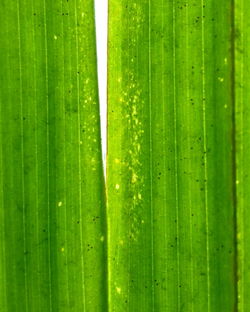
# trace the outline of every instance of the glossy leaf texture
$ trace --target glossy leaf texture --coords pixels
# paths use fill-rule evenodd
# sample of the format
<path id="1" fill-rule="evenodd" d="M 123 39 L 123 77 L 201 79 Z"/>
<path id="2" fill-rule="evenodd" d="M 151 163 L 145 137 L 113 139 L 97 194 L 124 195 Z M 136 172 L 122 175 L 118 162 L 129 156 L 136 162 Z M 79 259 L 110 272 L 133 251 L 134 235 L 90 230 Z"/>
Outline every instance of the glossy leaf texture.
<path id="1" fill-rule="evenodd" d="M 109 0 L 108 134 L 107 183 L 109 236 L 108 240 L 109 274 L 109 299 L 110 311 L 183 311 L 188 312 L 209 311 L 235 312 L 237 300 L 235 250 L 235 189 L 233 164 L 234 160 L 234 97 L 232 21 L 233 7 L 230 1 L 209 1 Z"/>
<path id="2" fill-rule="evenodd" d="M 0 311 L 44 311 L 106 311 L 106 297 L 105 217 L 105 201 L 104 184 L 101 155 L 99 117 L 93 1 L 25 0 L 10 1 L 2 0 L 0 4 L 0 44 L 1 48 L 0 65 L 0 212 Z"/>
<path id="3" fill-rule="evenodd" d="M 249 2 L 243 0 L 235 1 L 235 22 L 234 26 L 235 30 L 234 34 L 235 42 L 235 119 L 236 141 L 236 178 L 237 200 L 237 222 L 238 230 L 237 234 L 238 250 L 238 312 L 246 312 L 250 310 L 250 252 L 249 248 L 250 244 L 250 230 L 249 226 L 250 216 L 250 195 L 249 191 L 250 183 L 249 177 L 250 149 L 249 131 L 250 115 L 250 110 L 249 101 L 250 97 L 249 88 L 249 78 L 250 60 L 249 56 L 250 40 L 250 24 L 249 26 L 250 11 Z"/>

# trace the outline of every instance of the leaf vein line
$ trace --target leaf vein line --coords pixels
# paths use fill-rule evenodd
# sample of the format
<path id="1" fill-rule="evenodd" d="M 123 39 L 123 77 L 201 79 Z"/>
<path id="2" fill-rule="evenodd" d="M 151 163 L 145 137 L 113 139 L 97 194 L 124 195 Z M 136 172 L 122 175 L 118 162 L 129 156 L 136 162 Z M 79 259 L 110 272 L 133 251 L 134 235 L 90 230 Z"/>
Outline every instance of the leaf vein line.
<path id="1" fill-rule="evenodd" d="M 66 123 L 65 118 L 66 120 L 65 113 L 66 109 L 65 108 L 65 41 L 64 37 L 65 33 L 64 18 L 62 18 L 62 32 L 63 50 L 62 48 L 63 54 L 63 64 L 62 68 L 63 80 L 62 87 L 63 93 L 62 91 L 63 97 L 63 121 L 64 133 L 63 154 L 63 171 L 64 199 L 65 210 L 64 215 L 64 229 L 65 249 L 66 249 L 65 256 L 65 260 L 66 264 L 65 268 L 66 274 L 66 279 L 67 295 L 66 293 L 67 306 L 69 307 L 70 303 L 69 294 L 69 283 L 68 262 L 68 247 L 67 226 L 67 207 L 66 176 L 66 146 L 65 148 L 66 142 Z M 61 0 L 61 9 L 63 13 L 63 1 Z"/>
<path id="2" fill-rule="evenodd" d="M 17 16 L 18 38 L 18 48 L 19 68 L 19 72 L 20 80 L 19 84 L 20 90 L 20 120 L 21 142 L 21 166 L 22 182 L 21 180 L 22 186 L 22 210 L 23 217 L 22 215 L 23 229 L 23 240 L 24 256 L 26 253 L 27 246 L 26 239 L 26 233 L 25 204 L 25 192 L 24 169 L 24 136 L 23 113 L 23 87 L 22 70 L 22 66 L 21 43 L 21 38 L 20 15 L 20 5 L 19 0 L 17 0 Z M 27 260 L 25 256 L 24 257 L 24 280 L 25 286 L 24 284 L 25 298 L 25 311 L 27 312 L 28 310 L 28 296 L 27 273 Z"/>
<path id="3" fill-rule="evenodd" d="M 207 141 L 206 134 L 207 136 L 206 129 L 206 101 L 205 78 L 205 47 L 204 24 L 204 18 L 203 18 L 202 19 L 201 27 L 202 43 L 202 95 L 203 127 L 203 139 L 204 161 L 204 174 L 205 184 L 204 188 L 205 194 L 205 211 L 206 217 L 205 215 L 206 221 L 206 241 L 207 275 L 207 304 L 208 312 L 210 312 L 210 254 L 209 247 L 210 249 L 209 234 L 209 227 L 208 204 L 208 193 L 207 182 L 208 178 L 207 163 Z M 204 15 L 204 0 L 201 0 L 201 14 L 202 18 Z"/>
<path id="4" fill-rule="evenodd" d="M 35 194 L 36 216 L 36 236 L 37 244 L 39 241 L 39 220 L 38 187 L 39 180 L 38 175 L 38 125 L 38 121 L 37 100 L 37 80 L 36 73 L 37 69 L 36 64 L 36 51 L 35 30 L 34 17 L 33 15 L 32 22 L 32 31 L 33 49 L 33 53 L 34 59 L 33 63 L 34 85 L 34 96 L 35 124 L 35 175 L 35 179 L 36 189 Z M 40 288 L 41 283 L 41 279 L 40 274 L 37 274 L 38 282 L 37 280 L 38 291 L 37 302 L 37 306 L 40 312 L 41 303 L 40 302 L 41 286 Z M 40 272 L 40 263 L 39 261 L 40 251 L 38 247 L 37 254 L 37 271 Z M 34 0 L 31 1 L 31 7 L 33 13 L 34 11 Z"/>
<path id="5" fill-rule="evenodd" d="M 177 257 L 177 307 L 177 311 L 180 311 L 180 259 L 179 236 L 179 206 L 178 187 L 179 189 L 178 182 L 178 149 L 177 145 L 178 141 L 177 136 L 177 112 L 176 89 L 176 45 L 175 47 L 176 41 L 176 12 L 175 1 L 173 1 L 173 13 L 172 11 L 173 17 L 173 86 L 174 92 L 173 96 L 174 122 L 174 134 L 175 156 L 175 164 L 174 162 L 175 168 L 175 190 L 176 212 L 176 232 L 177 238 L 176 243 L 177 249 L 176 247 Z"/>
<path id="6" fill-rule="evenodd" d="M 149 159 L 150 163 L 150 213 L 151 235 L 151 271 L 152 293 L 152 304 L 153 308 L 152 312 L 156 311 L 155 310 L 155 301 L 154 303 L 155 298 L 154 277 L 154 228 L 153 215 L 154 217 L 153 210 L 153 185 L 152 178 L 153 180 L 152 173 L 152 70 L 152 66 L 151 61 L 152 63 L 151 46 L 151 0 L 149 0 L 148 5 L 148 16 L 149 28 L 148 26 L 149 32 L 149 41 L 148 39 L 149 45 L 149 56 L 148 54 L 149 62 L 148 64 L 149 68 L 149 125 L 150 155 Z"/>
<path id="7" fill-rule="evenodd" d="M 192 198 L 190 189 L 190 185 L 188 188 L 189 206 L 189 225 L 190 243 L 191 269 L 191 312 L 195 311 L 194 310 L 194 300 L 193 302 L 194 296 L 194 271 L 193 250 L 193 237 L 192 210 Z M 186 71 L 187 91 L 187 104 L 188 102 L 190 97 L 189 82 L 188 72 L 189 68 L 189 3 L 187 3 L 186 12 Z M 189 173 L 191 170 L 191 162 L 189 159 L 188 163 Z M 189 135 L 187 136 L 188 140 L 188 145 L 190 148 L 190 137 Z M 187 114 L 188 122 L 189 127 L 190 125 L 190 121 L 189 114 Z"/>
<path id="8" fill-rule="evenodd" d="M 81 254 L 82 278 L 82 284 L 83 306 L 83 310 L 86 311 L 85 287 L 85 276 L 84 269 L 83 248 L 82 226 L 83 219 L 82 221 L 82 197 L 81 184 L 82 178 L 81 159 L 80 138 L 81 137 L 80 130 L 80 88 L 79 75 L 77 75 L 77 100 L 78 122 L 78 152 L 79 174 L 79 179 L 78 183 L 79 191 L 79 208 L 81 224 L 80 231 Z M 75 0 L 75 18 L 76 40 L 76 53 L 77 73 L 79 70 L 79 40 L 78 27 L 77 6 L 77 0 Z"/>
<path id="9" fill-rule="evenodd" d="M 6 253 L 5 234 L 5 227 L 6 229 L 5 222 L 5 215 L 4 194 L 4 186 L 3 179 L 4 181 L 3 166 L 3 146 L 2 141 L 3 143 L 2 136 L 3 136 L 2 131 L 3 120 L 2 111 L 2 102 L 0 105 L 0 157 L 0 176 L 1 174 L 0 180 L 1 178 L 0 185 L 0 189 L 1 209 L 1 216 L 2 220 L 1 229 L 3 240 L 1 246 L 2 244 L 2 253 L 3 257 L 1 260 L 1 265 L 3 272 L 3 281 L 4 295 L 3 293 L 4 301 L 3 306 L 7 309 L 7 291 L 6 264 Z M 9 59 L 9 54 L 8 57 Z"/>
<path id="10" fill-rule="evenodd" d="M 237 189 L 239 187 L 241 191 L 240 196 L 241 205 L 239 210 L 240 216 L 239 215 L 240 229 L 241 239 L 242 243 L 240 245 L 242 246 L 241 251 L 241 260 L 240 258 L 241 266 L 241 280 L 239 283 L 241 284 L 240 295 L 240 299 L 242 311 L 245 311 L 245 270 L 245 226 L 244 222 L 245 218 L 244 207 L 244 185 L 243 180 L 244 174 L 243 170 L 244 154 L 244 86 L 244 61 L 245 61 L 244 57 L 244 53 L 240 54 L 239 52 L 240 58 L 240 87 L 241 85 L 240 92 L 240 150 L 240 171 L 239 175 L 240 177 L 239 182 L 240 180 L 240 186 L 236 185 Z M 240 46 L 243 51 L 244 48 L 244 9 L 245 5 L 244 4 L 244 0 L 241 0 L 240 11 L 240 25 L 241 33 L 240 42 Z"/>
<path id="11" fill-rule="evenodd" d="M 46 93 L 46 129 L 47 127 L 46 134 L 46 147 L 47 169 L 47 207 L 48 237 L 48 261 L 49 295 L 49 311 L 52 312 L 52 288 L 51 267 L 51 240 L 50 221 L 51 223 L 50 216 L 50 159 L 49 155 L 50 149 L 49 143 L 50 145 L 49 133 L 49 99 L 48 90 L 49 86 L 48 75 L 48 45 L 47 22 L 47 11 L 46 0 L 43 0 L 44 26 L 44 33 L 45 55 L 45 69 Z"/>
<path id="12" fill-rule="evenodd" d="M 163 124 L 163 152 L 164 154 L 163 159 L 164 179 L 163 195 L 165 207 L 164 224 L 165 224 L 164 229 L 164 242 L 167 242 L 167 198 L 166 185 L 167 187 L 166 178 L 166 120 L 165 116 L 166 112 L 165 101 L 165 94 L 164 92 L 165 88 L 164 88 L 166 83 L 164 75 L 164 66 L 165 62 L 164 51 L 164 36 L 161 41 L 161 75 L 162 83 L 161 87 L 162 97 L 162 104 Z M 161 27 L 162 35 L 164 32 L 164 5 L 165 1 L 163 0 L 161 2 L 161 13 L 162 11 L 161 18 Z M 168 276 L 168 271 L 166 269 L 166 281 Z"/>

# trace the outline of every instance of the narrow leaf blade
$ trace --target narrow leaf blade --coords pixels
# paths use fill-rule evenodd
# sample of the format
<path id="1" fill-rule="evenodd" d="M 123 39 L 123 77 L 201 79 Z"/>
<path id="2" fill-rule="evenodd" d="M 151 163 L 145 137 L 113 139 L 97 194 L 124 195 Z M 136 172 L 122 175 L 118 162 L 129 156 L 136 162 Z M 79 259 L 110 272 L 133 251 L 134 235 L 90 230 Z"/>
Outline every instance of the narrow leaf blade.
<path id="1" fill-rule="evenodd" d="M 250 308 L 250 274 L 249 245 L 250 241 L 249 218 L 250 218 L 249 207 L 250 200 L 249 195 L 249 163 L 250 159 L 249 132 L 250 113 L 249 108 L 249 46 L 250 42 L 249 31 L 249 27 L 250 7 L 246 1 L 235 1 L 235 23 L 234 28 L 235 50 L 235 117 L 236 139 L 236 179 L 235 183 L 237 191 L 237 230 L 238 262 L 237 266 L 238 272 L 238 312 L 247 312 Z"/>
<path id="2" fill-rule="evenodd" d="M 218 5 L 213 1 L 195 3 L 191 1 L 118 1 L 110 0 L 109 46 L 108 149 L 107 175 L 108 183 L 109 259 L 109 301 L 111 310 L 124 311 L 233 311 L 237 299 L 235 281 L 235 219 L 232 146 L 233 110 L 232 59 L 231 46 L 232 6 L 227 0 Z"/>
<path id="3" fill-rule="evenodd" d="M 0 288 L 0 311 L 106 311 L 105 207 L 103 174 L 101 156 L 99 116 L 97 82 L 93 1 L 51 1 L 41 0 L 8 2 L 4 0 L 0 5 L 0 36 L 2 52 L 0 58 L 0 74 L 1 86 L 0 91 L 1 127 L 0 132 L 1 164 L 0 185 L 1 221 Z"/>

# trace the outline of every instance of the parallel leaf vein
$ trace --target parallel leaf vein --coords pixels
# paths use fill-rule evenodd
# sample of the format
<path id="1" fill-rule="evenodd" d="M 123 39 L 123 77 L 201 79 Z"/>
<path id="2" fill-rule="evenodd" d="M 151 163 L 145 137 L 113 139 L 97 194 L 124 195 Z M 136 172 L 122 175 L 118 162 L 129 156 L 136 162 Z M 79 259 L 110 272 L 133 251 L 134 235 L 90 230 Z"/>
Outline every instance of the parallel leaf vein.
<path id="1" fill-rule="evenodd" d="M 205 78 L 205 47 L 204 24 L 204 0 L 201 0 L 201 6 L 202 26 L 202 30 L 201 28 L 202 36 L 202 91 L 202 99 L 203 121 L 203 139 L 204 161 L 204 176 L 205 184 L 204 188 L 205 194 L 205 209 L 206 217 L 205 215 L 206 221 L 206 240 L 207 274 L 207 302 L 208 312 L 210 312 L 210 252 L 209 247 L 210 249 L 209 238 L 209 219 L 208 212 L 209 214 L 208 207 L 208 192 L 207 183 L 208 179 L 207 164 L 207 143 L 206 116 L 206 101 Z"/>
<path id="2" fill-rule="evenodd" d="M 80 235 L 81 253 L 82 279 L 82 284 L 83 308 L 85 312 L 86 310 L 86 305 L 85 300 L 86 302 L 85 293 L 85 276 L 84 269 L 83 248 L 82 226 L 83 221 L 82 218 L 82 192 L 81 188 L 82 178 L 81 157 L 80 140 L 80 130 L 81 132 L 80 125 L 80 90 L 79 79 L 79 75 L 77 75 L 77 100 L 78 122 L 78 155 L 79 177 L 78 185 L 79 191 L 79 210 L 81 223 L 80 230 Z M 76 40 L 76 55 L 77 71 L 79 71 L 79 44 L 78 29 L 77 4 L 77 0 L 75 0 L 75 18 Z"/>
<path id="3" fill-rule="evenodd" d="M 172 11 L 173 17 L 173 85 L 174 97 L 173 101 L 174 109 L 174 136 L 175 166 L 175 191 L 176 213 L 176 233 L 177 237 L 176 241 L 177 261 L 177 301 L 177 311 L 180 311 L 180 258 L 179 235 L 179 203 L 178 176 L 178 148 L 177 143 L 178 145 L 177 130 L 177 112 L 176 89 L 176 10 L 175 1 L 173 1 L 173 13 Z"/>
<path id="4" fill-rule="evenodd" d="M 21 176 L 22 190 L 22 206 L 23 212 L 22 210 L 23 226 L 23 249 L 24 255 L 26 254 L 27 247 L 26 236 L 26 213 L 25 196 L 25 192 L 24 169 L 24 138 L 23 115 L 23 87 L 22 66 L 21 43 L 21 39 L 20 16 L 20 7 L 19 0 L 17 0 L 17 16 L 18 38 L 18 48 L 19 66 L 20 86 L 19 84 L 20 90 L 20 114 L 21 148 L 21 172 L 22 178 Z M 24 280 L 25 286 L 24 284 L 25 292 L 25 311 L 27 312 L 28 310 L 28 296 L 27 273 L 27 261 L 26 257 L 24 256 Z"/>

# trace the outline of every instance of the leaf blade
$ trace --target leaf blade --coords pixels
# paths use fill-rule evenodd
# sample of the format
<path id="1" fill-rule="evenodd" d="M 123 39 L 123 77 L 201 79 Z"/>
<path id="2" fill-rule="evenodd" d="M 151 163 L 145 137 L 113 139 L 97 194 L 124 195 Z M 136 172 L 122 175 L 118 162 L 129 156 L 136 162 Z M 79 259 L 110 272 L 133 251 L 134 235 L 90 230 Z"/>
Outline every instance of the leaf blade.
<path id="1" fill-rule="evenodd" d="M 234 35 L 235 45 L 234 47 L 235 59 L 235 128 L 236 132 L 235 136 L 236 140 L 236 174 L 235 185 L 237 193 L 237 256 L 238 263 L 237 267 L 238 287 L 238 311 L 247 311 L 250 306 L 249 296 L 248 295 L 250 286 L 249 281 L 249 253 L 248 249 L 250 236 L 248 224 L 249 220 L 249 214 L 248 210 L 249 197 L 248 193 L 249 185 L 248 170 L 249 156 L 249 135 L 248 128 L 249 116 L 248 101 L 249 97 L 248 86 L 248 72 L 249 62 L 247 53 L 249 45 L 249 36 L 248 31 L 249 27 L 247 21 L 249 14 L 249 7 L 245 1 L 236 1 L 234 9 L 235 18 L 234 31 Z"/>
<path id="2" fill-rule="evenodd" d="M 160 310 L 211 311 L 219 309 L 232 312 L 236 303 L 235 274 L 235 247 L 234 243 L 235 215 L 233 183 L 232 128 L 233 94 L 227 91 L 232 90 L 231 19 L 231 4 L 226 2 L 215 8 L 214 2 L 194 4 L 190 1 L 167 3 L 160 1 L 125 1 L 118 3 L 110 0 L 109 51 L 108 154 L 107 173 L 109 229 L 109 268 L 110 304 L 111 308 L 123 311 L 139 310 L 148 311 Z M 224 297 L 231 298 L 225 303 Z"/>
<path id="3" fill-rule="evenodd" d="M 32 2 L 26 1 L 18 1 L 10 4 L 5 1 L 1 1 L 1 43 L 5 50 L 0 59 L 1 65 L 1 148 L 3 157 L 1 175 L 2 194 L 1 219 L 5 229 L 1 231 L 6 255 L 0 258 L 1 274 L 8 276 L 8 284 L 1 278 L 1 289 L 0 301 L 5 311 L 73 311 L 77 310 L 98 311 L 106 310 L 106 286 L 105 275 L 106 269 L 105 240 L 105 207 L 104 184 L 101 157 L 100 134 L 95 47 L 93 1 L 86 2 L 74 1 L 69 3 L 58 1 L 49 2 L 37 0 Z"/>

